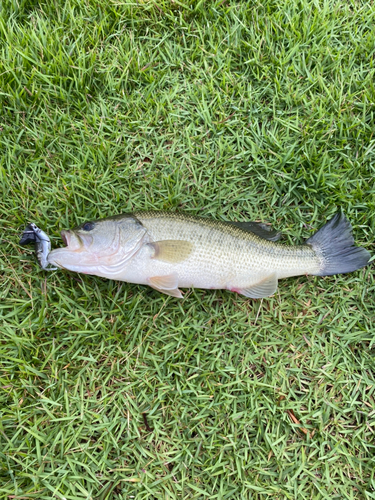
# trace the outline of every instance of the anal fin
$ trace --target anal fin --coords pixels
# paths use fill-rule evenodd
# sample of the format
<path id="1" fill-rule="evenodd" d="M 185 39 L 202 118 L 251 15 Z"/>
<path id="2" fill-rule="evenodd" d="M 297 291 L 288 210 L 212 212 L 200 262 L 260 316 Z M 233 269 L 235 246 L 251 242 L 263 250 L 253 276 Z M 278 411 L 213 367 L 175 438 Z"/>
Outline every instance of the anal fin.
<path id="1" fill-rule="evenodd" d="M 236 289 L 237 292 L 247 297 L 256 299 L 261 298 L 267 297 L 273 295 L 277 289 L 278 284 L 278 280 L 276 274 L 274 273 L 265 277 L 264 277 L 258 282 L 248 287 L 244 288 Z"/>

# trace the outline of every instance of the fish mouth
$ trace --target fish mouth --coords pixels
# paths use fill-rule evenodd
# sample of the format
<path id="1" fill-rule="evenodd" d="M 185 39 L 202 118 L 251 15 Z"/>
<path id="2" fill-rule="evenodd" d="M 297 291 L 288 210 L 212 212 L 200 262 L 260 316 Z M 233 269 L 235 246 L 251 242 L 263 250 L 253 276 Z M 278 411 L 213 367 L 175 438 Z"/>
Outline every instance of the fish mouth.
<path id="1" fill-rule="evenodd" d="M 67 246 L 68 248 L 70 241 L 71 237 L 70 236 L 69 231 L 62 230 L 60 234 L 61 234 L 61 237 L 66 248 Z"/>
<path id="2" fill-rule="evenodd" d="M 60 232 L 62 240 L 65 246 L 65 250 L 69 250 L 71 252 L 82 252 L 88 249 L 93 240 L 91 236 L 87 235 L 81 235 L 77 234 L 73 231 L 69 230 L 64 230 Z"/>
<path id="3" fill-rule="evenodd" d="M 51 251 L 48 255 L 48 262 L 53 265 L 63 269 L 84 273 L 89 271 L 92 267 L 97 265 L 97 261 L 98 259 L 96 255 L 87 250 L 84 240 L 80 236 L 69 230 L 62 230 L 61 235 L 62 241 L 64 246 Z"/>

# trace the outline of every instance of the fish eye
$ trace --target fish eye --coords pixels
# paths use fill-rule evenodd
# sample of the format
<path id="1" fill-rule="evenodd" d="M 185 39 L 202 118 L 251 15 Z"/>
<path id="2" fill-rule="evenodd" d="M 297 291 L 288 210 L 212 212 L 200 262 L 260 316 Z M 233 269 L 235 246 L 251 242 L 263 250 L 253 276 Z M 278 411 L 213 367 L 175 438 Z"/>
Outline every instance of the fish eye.
<path id="1" fill-rule="evenodd" d="M 95 224 L 91 222 L 87 222 L 82 225 L 82 229 L 85 231 L 90 231 L 94 228 Z"/>

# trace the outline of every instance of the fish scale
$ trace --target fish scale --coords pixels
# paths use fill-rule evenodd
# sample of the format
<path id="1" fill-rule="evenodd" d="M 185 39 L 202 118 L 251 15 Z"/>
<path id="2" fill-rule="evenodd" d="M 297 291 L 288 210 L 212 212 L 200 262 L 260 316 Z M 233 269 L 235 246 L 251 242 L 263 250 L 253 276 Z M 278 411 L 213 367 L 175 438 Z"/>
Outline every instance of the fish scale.
<path id="1" fill-rule="evenodd" d="M 186 274 L 194 275 L 203 264 L 213 270 L 213 274 L 218 274 L 223 280 L 227 276 L 249 277 L 254 274 L 255 280 L 259 274 L 277 272 L 278 278 L 316 272 L 320 267 L 320 259 L 309 245 L 292 246 L 268 241 L 240 228 L 222 221 L 212 220 L 187 214 L 151 212 L 135 212 L 134 216 L 138 219 L 152 236 L 153 240 L 173 239 L 191 241 L 194 245 L 194 250 L 188 260 L 183 263 L 186 268 Z M 217 283 L 212 283 L 213 287 L 219 287 Z M 187 286 L 181 283 L 182 287 Z"/>

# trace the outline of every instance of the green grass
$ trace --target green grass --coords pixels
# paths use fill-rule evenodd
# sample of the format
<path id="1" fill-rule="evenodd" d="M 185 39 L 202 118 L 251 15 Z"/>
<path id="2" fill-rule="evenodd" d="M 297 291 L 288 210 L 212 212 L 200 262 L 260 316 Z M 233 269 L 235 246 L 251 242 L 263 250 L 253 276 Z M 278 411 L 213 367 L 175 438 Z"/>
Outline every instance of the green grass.
<path id="1" fill-rule="evenodd" d="M 253 301 L 225 291 L 190 290 L 181 301 L 144 287 L 61 272 L 45 273 L 38 268 L 31 250 L 17 245 L 26 222 L 35 222 L 51 236 L 54 246 L 61 245 L 59 231 L 89 219 L 137 209 L 181 210 L 225 220 L 259 220 L 271 222 L 291 244 L 304 240 L 341 208 L 353 223 L 355 240 L 374 253 L 375 207 L 375 68 L 375 6 L 367 1 L 254 0 L 250 2 L 177 0 L 109 1 L 75 0 L 59 1 L 3 0 L 0 5 L 0 226 L 0 499 L 190 499 L 375 499 L 375 411 L 374 266 L 350 274 L 323 278 L 305 277 L 283 280 L 275 297 Z"/>

